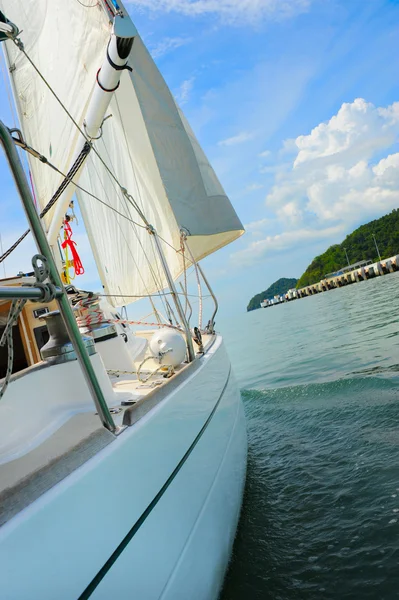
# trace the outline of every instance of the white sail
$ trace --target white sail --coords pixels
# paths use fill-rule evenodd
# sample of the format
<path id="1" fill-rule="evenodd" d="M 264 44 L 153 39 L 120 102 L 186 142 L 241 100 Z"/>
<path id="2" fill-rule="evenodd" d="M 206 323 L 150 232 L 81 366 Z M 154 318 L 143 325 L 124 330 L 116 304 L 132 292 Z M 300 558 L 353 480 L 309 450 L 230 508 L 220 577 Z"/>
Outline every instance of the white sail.
<path id="1" fill-rule="evenodd" d="M 110 35 L 111 27 L 100 6 L 87 10 L 76 1 L 40 0 L 0 0 L 0 8 L 9 20 L 15 23 L 22 32 L 21 37 L 26 52 L 76 121 L 81 127 L 87 108 L 87 104 L 95 84 L 96 73 L 99 67 L 99 57 L 103 55 Z M 11 41 L 2 44 L 8 64 L 19 118 L 26 142 L 43 154 L 65 174 L 70 168 L 75 147 L 81 136 L 73 123 L 29 62 L 18 48 Z M 41 209 L 47 204 L 63 179 L 60 175 L 36 159 L 29 159 L 38 204 Z M 46 225 L 51 220 L 52 210 L 46 217 Z"/>
<path id="2" fill-rule="evenodd" d="M 173 277 L 178 277 L 184 267 L 180 251 L 180 228 L 187 233 L 189 245 L 195 259 L 199 260 L 240 236 L 243 228 L 221 185 L 140 37 L 135 37 L 129 61 L 132 72 L 123 72 L 120 84 L 111 101 L 108 113 L 113 115 L 104 122 L 102 137 L 93 143 L 97 153 L 91 152 L 80 177 L 80 184 L 92 194 L 114 208 L 114 212 L 87 193 L 79 193 L 79 200 L 96 261 L 106 290 L 110 294 L 129 296 L 147 295 L 165 286 L 165 280 L 154 251 L 153 238 L 143 226 L 143 221 L 121 191 L 115 180 L 104 167 L 103 161 L 121 185 L 128 191 L 163 241 L 163 246 Z M 77 2 L 14 0 L 0 0 L 0 4 L 8 18 L 15 21 L 24 32 L 21 37 L 33 37 L 25 48 L 78 122 L 82 123 L 90 94 L 95 82 L 96 70 L 101 66 L 110 32 L 109 19 L 102 7 L 86 8 Z M 13 75 L 24 131 L 29 144 L 48 154 L 50 143 L 52 148 L 52 161 L 66 172 L 70 166 L 68 162 L 79 135 L 75 127 L 44 89 L 42 101 L 38 98 L 37 77 L 24 57 L 8 43 L 9 61 L 17 66 Z M 42 207 L 50 198 L 60 181 L 39 162 L 32 168 L 39 198 Z M 54 44 L 54 36 L 63 30 L 62 12 L 68 12 L 68 20 L 77 23 L 72 32 L 63 33 Z M 34 27 L 24 23 L 13 12 L 20 13 L 22 5 L 28 20 L 34 14 Z M 24 106 L 28 97 L 29 114 Z"/>

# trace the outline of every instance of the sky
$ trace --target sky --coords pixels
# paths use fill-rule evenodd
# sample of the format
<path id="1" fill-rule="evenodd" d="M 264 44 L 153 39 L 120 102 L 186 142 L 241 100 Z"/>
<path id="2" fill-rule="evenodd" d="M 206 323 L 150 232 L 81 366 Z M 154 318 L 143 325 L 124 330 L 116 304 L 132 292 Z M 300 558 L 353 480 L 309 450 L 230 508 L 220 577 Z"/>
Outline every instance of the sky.
<path id="1" fill-rule="evenodd" d="M 242 238 L 201 262 L 218 297 L 222 315 L 229 316 L 245 311 L 249 299 L 281 277 L 300 277 L 312 259 L 358 226 L 387 213 L 399 204 L 399 0 L 134 0 L 125 3 L 139 31 L 167 82 L 181 106 L 246 229 Z M 5 161 L 0 157 L 0 174 L 2 186 L 0 209 L 0 231 L 4 250 L 24 227 L 23 211 L 18 208 Z M 29 241 L 5 264 L 7 276 L 26 266 L 16 267 L 30 248 Z M 11 117 L 5 85 L 0 82 L 0 118 L 7 122 Z M 97 283 L 94 267 L 89 263 L 86 276 L 76 283 L 84 288 Z M 78 230 L 75 237 L 86 248 L 83 231 Z M 132 307 L 131 315 L 141 310 Z"/>

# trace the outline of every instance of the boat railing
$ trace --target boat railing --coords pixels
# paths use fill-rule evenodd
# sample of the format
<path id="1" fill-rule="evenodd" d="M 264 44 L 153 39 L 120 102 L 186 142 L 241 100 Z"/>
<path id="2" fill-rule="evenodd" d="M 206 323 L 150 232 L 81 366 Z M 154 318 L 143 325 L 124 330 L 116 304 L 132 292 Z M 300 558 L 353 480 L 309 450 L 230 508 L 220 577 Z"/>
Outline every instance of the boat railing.
<path id="1" fill-rule="evenodd" d="M 46 297 L 46 291 L 42 287 L 30 286 L 0 286 L 0 299 L 5 300 L 10 300 L 23 299 L 36 301 L 41 302 L 45 301 Z M 60 288 L 55 288 L 54 298 L 56 299 L 60 298 L 63 292 Z"/>
<path id="2" fill-rule="evenodd" d="M 218 301 L 200 264 L 194 258 L 187 242 L 187 235 L 185 230 L 181 228 L 181 240 L 183 252 L 186 250 L 190 258 L 190 262 L 194 267 L 194 271 L 196 276 L 198 289 L 199 310 L 198 317 L 198 326 L 199 330 L 211 334 L 215 334 L 215 319 L 218 309 Z M 201 285 L 201 278 L 206 286 L 213 301 L 214 305 L 214 309 L 211 317 L 205 329 L 202 328 L 203 308 L 203 297 Z M 187 291 L 182 286 L 182 291 L 188 304 L 188 296 Z M 190 305 L 191 312 L 188 321 L 190 321 L 192 310 Z"/>
<path id="3" fill-rule="evenodd" d="M 83 340 L 59 274 L 45 233 L 40 222 L 26 177 L 12 137 L 9 130 L 1 120 L 0 123 L 0 142 L 4 150 L 34 238 L 38 249 L 45 261 L 48 271 L 48 277 L 53 287 L 53 295 L 57 302 L 67 331 L 86 381 L 99 416 L 104 426 L 116 435 L 124 429 L 116 425 L 113 419 Z M 0 287 L 0 298 L 13 299 L 26 299 L 41 300 L 47 292 L 44 286 L 37 285 L 30 287 Z"/>
<path id="4" fill-rule="evenodd" d="M 70 340 L 74 349 L 99 416 L 104 426 L 114 434 L 118 434 L 122 429 L 115 424 L 109 409 L 80 332 L 54 258 L 35 206 L 28 182 L 15 146 L 15 140 L 12 136 L 10 130 L 0 120 L 0 142 L 3 147 L 34 238 L 42 259 L 46 264 L 48 280 L 53 289 L 52 299 L 56 300 Z M 215 318 L 218 308 L 218 303 L 215 295 L 200 265 L 194 260 L 184 236 L 184 244 L 191 258 L 191 262 L 194 267 L 199 291 L 199 313 L 198 318 L 199 330 L 210 334 L 215 334 Z M 178 313 L 178 319 L 186 336 L 186 340 L 189 363 L 195 358 L 192 335 L 189 323 L 192 315 L 192 307 L 188 299 L 187 289 L 181 290 L 186 298 L 186 309 L 183 308 L 157 234 L 153 227 L 147 224 L 148 232 L 154 237 L 155 245 L 173 299 Z M 33 286 L 20 286 L 0 287 L 0 299 L 21 299 L 37 301 L 47 301 L 44 288 L 34 284 Z M 212 315 L 206 327 L 202 330 L 202 301 L 201 278 L 207 288 L 214 304 Z M 188 306 L 190 314 L 186 314 Z"/>
<path id="5" fill-rule="evenodd" d="M 215 317 L 217 313 L 218 309 L 218 302 L 216 296 L 213 291 L 199 263 L 197 263 L 198 269 L 202 277 L 204 282 L 207 287 L 210 294 L 214 303 L 214 310 L 211 317 L 209 321 L 209 333 L 214 333 L 215 331 L 214 326 L 215 328 Z"/>

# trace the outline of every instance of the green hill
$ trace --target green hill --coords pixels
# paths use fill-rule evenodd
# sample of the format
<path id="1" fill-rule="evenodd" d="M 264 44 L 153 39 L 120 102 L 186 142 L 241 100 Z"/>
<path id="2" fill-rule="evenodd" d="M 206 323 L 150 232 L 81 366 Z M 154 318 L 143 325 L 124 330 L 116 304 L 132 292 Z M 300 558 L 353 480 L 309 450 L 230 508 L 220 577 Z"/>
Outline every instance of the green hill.
<path id="1" fill-rule="evenodd" d="M 345 254 L 345 247 L 351 264 L 363 260 L 371 259 L 374 263 L 379 259 L 372 234 L 375 235 L 382 259 L 399 254 L 399 210 L 395 208 L 392 212 L 378 219 L 361 226 L 347 236 L 343 242 L 329 247 L 326 252 L 315 258 L 299 279 L 296 287 L 299 288 L 319 282 L 328 273 L 334 272 L 347 265 L 347 260 Z"/>
<path id="2" fill-rule="evenodd" d="M 266 299 L 270 299 L 277 295 L 281 295 L 285 293 L 290 289 L 295 287 L 297 283 L 297 279 L 293 278 L 281 278 L 275 282 L 266 290 L 254 296 L 250 301 L 247 307 L 247 311 L 251 311 L 260 308 L 260 302 Z"/>

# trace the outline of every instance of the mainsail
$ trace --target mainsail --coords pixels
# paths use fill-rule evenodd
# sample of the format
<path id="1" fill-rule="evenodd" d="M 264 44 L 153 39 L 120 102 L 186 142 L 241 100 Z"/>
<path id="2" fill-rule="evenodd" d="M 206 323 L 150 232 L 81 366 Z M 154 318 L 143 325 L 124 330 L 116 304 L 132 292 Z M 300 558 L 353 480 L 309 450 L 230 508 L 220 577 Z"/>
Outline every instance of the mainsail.
<path id="1" fill-rule="evenodd" d="M 119 87 L 114 94 L 99 139 L 94 141 L 95 152 L 89 154 L 79 180 L 80 185 L 91 193 L 78 192 L 78 199 L 101 278 L 107 293 L 117 296 L 134 296 L 146 295 L 166 286 L 154 247 L 154 241 L 133 204 L 121 188 L 125 188 L 159 236 L 173 277 L 177 278 L 183 270 L 183 260 L 180 251 L 180 230 L 185 231 L 190 249 L 195 259 L 200 260 L 243 234 L 243 227 L 197 140 L 140 37 L 136 35 L 128 62 L 133 71 L 123 71 Z M 80 127 L 96 80 L 96 73 L 102 62 L 111 31 L 110 14 L 99 4 L 88 7 L 74 0 L 0 0 L 0 5 L 5 14 L 23 30 L 21 36 L 27 52 Z M 68 172 L 74 151 L 81 138 L 76 127 L 22 54 L 11 42 L 7 42 L 7 54 L 22 126 L 27 143 L 44 153 L 64 172 Z M 60 178 L 39 162 L 31 160 L 37 198 L 42 208 L 46 204 L 60 183 Z M 94 196 L 116 210 L 111 210 Z"/>
<path id="2" fill-rule="evenodd" d="M 87 108 L 87 104 L 93 89 L 100 56 L 104 53 L 111 29 L 100 7 L 90 10 L 84 9 L 76 0 L 67 2 L 48 0 L 0 0 L 0 7 L 9 20 L 15 23 L 22 32 L 21 36 L 25 51 L 76 121 L 81 127 Z M 17 111 L 26 142 L 44 155 L 64 173 L 70 168 L 74 151 L 80 135 L 78 130 L 24 55 L 12 41 L 2 44 L 9 70 Z M 35 186 L 36 197 L 42 210 L 62 181 L 62 177 L 36 159 L 30 159 L 30 166 Z M 50 222 L 52 214 L 52 210 L 46 217 L 46 226 Z"/>

